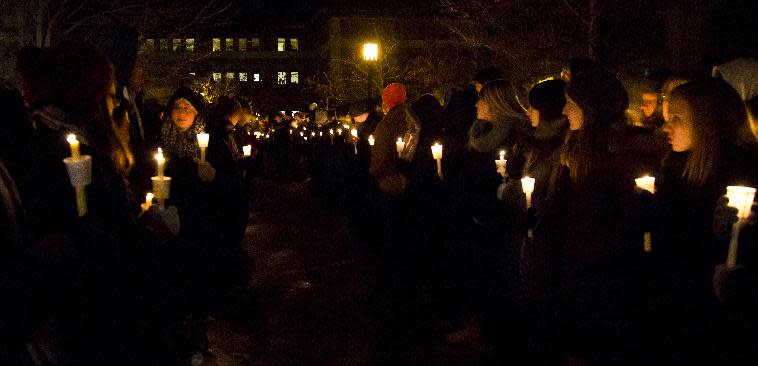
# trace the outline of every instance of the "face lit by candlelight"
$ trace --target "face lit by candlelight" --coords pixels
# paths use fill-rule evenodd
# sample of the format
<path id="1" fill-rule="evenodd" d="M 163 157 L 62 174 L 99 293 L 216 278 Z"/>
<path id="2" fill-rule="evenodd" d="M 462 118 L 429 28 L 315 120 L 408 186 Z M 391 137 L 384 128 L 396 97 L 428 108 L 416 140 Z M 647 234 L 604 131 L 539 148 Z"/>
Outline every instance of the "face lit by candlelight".
<path id="1" fill-rule="evenodd" d="M 669 103 L 668 110 L 668 119 L 664 124 L 662 129 L 668 136 L 668 141 L 671 145 L 673 151 L 678 152 L 682 152 L 689 151 L 692 146 L 693 140 L 693 130 L 692 113 L 688 104 L 682 98 L 672 98 Z"/>
<path id="2" fill-rule="evenodd" d="M 492 121 L 493 117 L 488 104 L 481 98 L 477 101 L 476 105 L 477 115 L 477 119 L 488 121 Z"/>
<path id="3" fill-rule="evenodd" d="M 569 122 L 569 129 L 573 131 L 580 130 L 583 126 L 584 119 L 582 110 L 570 97 L 566 96 L 566 103 L 561 113 L 566 116 Z"/>
<path id="4" fill-rule="evenodd" d="M 526 113 L 531 123 L 532 128 L 533 127 L 538 127 L 539 123 L 539 118 L 540 114 L 539 111 L 534 108 L 530 106 L 527 110 Z"/>
<path id="5" fill-rule="evenodd" d="M 184 131 L 190 128 L 194 122 L 196 117 L 198 113 L 192 105 L 186 100 L 182 98 L 176 100 L 172 108 L 171 115 L 172 122 L 181 130 Z"/>

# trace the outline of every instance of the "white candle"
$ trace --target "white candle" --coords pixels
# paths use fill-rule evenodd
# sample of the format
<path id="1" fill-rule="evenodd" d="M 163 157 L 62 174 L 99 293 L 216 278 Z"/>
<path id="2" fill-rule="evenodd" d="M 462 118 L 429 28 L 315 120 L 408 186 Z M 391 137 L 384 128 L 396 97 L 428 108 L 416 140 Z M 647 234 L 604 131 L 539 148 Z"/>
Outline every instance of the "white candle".
<path id="1" fill-rule="evenodd" d="M 442 159 L 443 149 L 443 145 L 442 145 L 438 143 L 433 144 L 431 147 L 433 158 L 437 160 Z"/>
<path id="2" fill-rule="evenodd" d="M 349 130 L 349 125 L 347 124 L 343 124 L 343 128 L 347 130 L 348 128 Z"/>
<path id="3" fill-rule="evenodd" d="M 342 131 L 344 131 L 340 128 L 337 129 L 337 134 L 341 136 L 342 135 Z"/>
<path id="4" fill-rule="evenodd" d="M 243 156 L 251 156 L 251 152 L 252 146 L 250 145 L 246 145 L 244 146 L 243 147 Z"/>
<path id="5" fill-rule="evenodd" d="M 436 142 L 431 147 L 433 157 L 436 161 L 437 167 L 437 173 L 439 178 L 442 179 L 443 177 L 441 162 L 443 150 L 443 145 L 440 144 Z"/>
<path id="6" fill-rule="evenodd" d="M 750 215 L 751 210 L 756 191 L 755 188 L 740 186 L 728 186 L 726 195 L 729 200 L 728 206 L 735 207 L 738 211 L 738 221 L 733 224 L 732 233 L 729 246 L 726 264 L 727 268 L 735 268 L 737 261 L 737 253 L 741 226 L 746 222 Z"/>
<path id="7" fill-rule="evenodd" d="M 302 137 L 304 136 L 304 132 L 301 131 L 300 134 L 301 138 Z"/>
<path id="8" fill-rule="evenodd" d="M 289 131 L 290 136 L 291 135 L 293 134 L 293 130 L 291 128 Z"/>
<path id="9" fill-rule="evenodd" d="M 635 180 L 636 186 L 653 194 L 655 193 L 655 179 L 654 177 L 646 176 L 642 176 L 644 177 L 636 178 Z"/>
<path id="10" fill-rule="evenodd" d="M 153 193 L 147 193 L 146 196 L 145 202 L 146 208 L 149 208 L 152 204 L 153 199 L 154 197 Z"/>
<path id="11" fill-rule="evenodd" d="M 308 139 L 307 135 L 305 138 L 304 136 L 304 140 L 307 141 Z"/>
<path id="12" fill-rule="evenodd" d="M 154 156 L 156 160 L 156 168 L 157 174 L 155 174 L 159 177 L 164 177 L 165 158 L 162 152 L 162 148 L 158 148 L 158 152 Z"/>
<path id="13" fill-rule="evenodd" d="M 330 135 L 334 135 L 334 129 L 329 129 L 329 131 Z"/>
<path id="14" fill-rule="evenodd" d="M 355 138 L 359 137 L 358 136 L 358 132 L 357 129 L 353 128 L 352 130 L 351 128 L 351 135 Z"/>
<path id="15" fill-rule="evenodd" d="M 198 133 L 197 136 L 198 144 L 200 148 L 201 156 L 201 161 L 205 161 L 205 153 L 207 146 L 208 148 L 209 140 L 209 134 L 205 133 Z"/>
<path id="16" fill-rule="evenodd" d="M 198 133 L 197 136 L 198 143 L 199 147 L 203 148 L 207 148 L 209 144 L 209 134 L 207 133 Z"/>
<path id="17" fill-rule="evenodd" d="M 67 141 L 70 145 L 71 154 L 71 158 L 75 160 L 79 160 L 80 158 L 80 152 L 79 148 L 80 144 L 78 140 L 77 139 L 75 134 L 71 134 L 67 135 Z"/>
<path id="18" fill-rule="evenodd" d="M 505 152 L 506 151 L 502 150 L 499 153 L 499 159 L 495 160 L 496 167 L 496 171 L 503 177 L 507 176 L 506 175 L 506 165 L 507 159 L 505 159 Z"/>
<path id="19" fill-rule="evenodd" d="M 400 136 L 396 142 L 396 149 L 399 157 L 401 156 L 405 146 L 405 142 L 403 140 Z"/>
<path id="20" fill-rule="evenodd" d="M 375 142 L 375 140 L 373 136 L 374 135 L 370 135 L 368 139 L 368 141 L 370 146 L 374 146 Z"/>
<path id="21" fill-rule="evenodd" d="M 311 137 L 315 137 L 316 133 L 315 135 L 315 132 L 311 132 Z"/>
<path id="22" fill-rule="evenodd" d="M 527 176 L 526 176 L 521 179 L 522 189 L 526 196 L 527 206 L 527 208 L 531 208 L 532 200 L 532 194 L 534 190 L 535 180 L 534 178 Z"/>
<path id="23" fill-rule="evenodd" d="M 323 132 L 321 131 L 319 131 L 319 137 L 323 137 Z"/>
<path id="24" fill-rule="evenodd" d="M 740 186 L 728 186 L 726 195 L 729 200 L 728 205 L 738 209 L 738 218 L 743 221 L 749 217 L 756 191 L 755 188 Z"/>

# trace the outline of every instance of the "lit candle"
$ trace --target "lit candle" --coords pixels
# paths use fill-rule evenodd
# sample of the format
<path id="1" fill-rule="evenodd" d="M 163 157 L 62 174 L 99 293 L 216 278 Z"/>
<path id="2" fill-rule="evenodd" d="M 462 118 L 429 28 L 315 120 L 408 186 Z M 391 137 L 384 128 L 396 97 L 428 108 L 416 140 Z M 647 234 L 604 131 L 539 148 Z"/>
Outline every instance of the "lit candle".
<path id="1" fill-rule="evenodd" d="M 342 135 L 342 131 L 344 131 L 340 128 L 337 129 L 337 134 L 341 136 Z"/>
<path id="2" fill-rule="evenodd" d="M 200 149 L 201 155 L 201 161 L 205 161 L 205 153 L 207 146 L 208 148 L 209 140 L 209 134 L 205 133 L 198 133 L 197 136 L 198 144 Z"/>
<path id="3" fill-rule="evenodd" d="M 436 160 L 437 166 L 437 173 L 439 178 L 442 179 L 443 177 L 441 162 L 443 150 L 443 145 L 440 144 L 436 142 L 431 147 L 432 154 L 434 159 Z"/>
<path id="4" fill-rule="evenodd" d="M 522 189 L 525 194 L 526 198 L 526 207 L 527 209 L 531 208 L 532 204 L 532 194 L 534 190 L 535 180 L 533 177 L 526 176 L 521 179 Z M 530 227 L 527 232 L 527 238 L 533 238 L 533 231 Z"/>
<path id="5" fill-rule="evenodd" d="M 655 194 L 655 177 L 646 176 L 641 177 L 635 179 L 635 183 L 638 188 L 642 189 L 651 193 L 651 194 Z M 643 249 L 645 253 L 652 253 L 652 241 L 651 232 L 645 231 L 643 234 Z"/>
<path id="6" fill-rule="evenodd" d="M 728 186 L 726 195 L 729 200 L 728 205 L 737 209 L 738 221 L 733 224 L 732 231 L 726 264 L 727 268 L 735 268 L 737 261 L 737 252 L 739 240 L 739 236 L 742 225 L 746 222 L 749 217 L 755 196 L 756 190 L 755 188 L 740 186 Z"/>
<path id="7" fill-rule="evenodd" d="M 527 209 L 532 207 L 532 194 L 534 190 L 535 180 L 533 177 L 526 176 L 521 179 L 522 189 L 526 196 L 526 201 Z"/>
<path id="8" fill-rule="evenodd" d="M 368 139 L 368 141 L 370 146 L 374 146 L 375 142 L 375 140 L 373 136 L 374 135 L 370 135 Z"/>
<path id="9" fill-rule="evenodd" d="M 153 193 L 147 193 L 146 196 L 145 203 L 146 209 L 150 207 L 152 204 L 153 199 L 154 197 Z"/>
<path id="10" fill-rule="evenodd" d="M 739 220 L 745 220 L 749 217 L 756 191 L 755 188 L 739 186 L 728 186 L 726 195 L 729 200 L 728 205 L 732 207 L 737 208 Z"/>
<path id="11" fill-rule="evenodd" d="M 334 130 L 332 129 L 329 130 L 330 138 L 330 142 L 332 146 L 334 143 Z"/>
<path id="12" fill-rule="evenodd" d="M 315 132 L 311 132 L 311 137 L 315 137 L 316 133 L 315 135 Z"/>
<path id="13" fill-rule="evenodd" d="M 290 136 L 291 135 L 293 134 L 293 130 L 291 128 L 289 131 Z"/>
<path id="14" fill-rule="evenodd" d="M 251 156 L 251 152 L 252 146 L 250 145 L 246 145 L 244 146 L 243 147 L 243 156 Z"/>
<path id="15" fill-rule="evenodd" d="M 319 137 L 323 137 L 323 132 L 321 131 L 319 131 Z"/>
<path id="16" fill-rule="evenodd" d="M 500 150 L 499 155 L 499 159 L 496 159 L 495 163 L 496 165 L 496 170 L 504 179 L 506 176 L 506 164 L 507 160 L 505 158 L 505 150 Z"/>
<path id="17" fill-rule="evenodd" d="M 71 154 L 71 158 L 75 160 L 79 160 L 80 158 L 80 152 L 79 148 L 80 144 L 78 140 L 77 139 L 75 134 L 69 134 L 66 139 L 70 145 Z"/>
<path id="18" fill-rule="evenodd" d="M 164 176 L 165 158 L 162 152 L 162 148 L 158 148 L 158 152 L 154 156 L 156 160 L 156 166 L 157 176 L 162 177 Z"/>
<path id="19" fill-rule="evenodd" d="M 399 157 L 401 157 L 405 146 L 405 142 L 403 141 L 402 137 L 398 137 L 398 139 L 396 142 L 396 149 Z"/>
<path id="20" fill-rule="evenodd" d="M 636 186 L 653 194 L 655 193 L 655 178 L 653 177 L 648 176 L 645 176 L 635 179 Z"/>
<path id="21" fill-rule="evenodd" d="M 353 128 L 352 130 L 351 128 L 351 134 L 353 138 L 354 150 L 355 155 L 359 154 L 358 153 L 357 149 L 358 133 L 357 129 Z"/>
<path id="22" fill-rule="evenodd" d="M 349 130 L 349 125 L 347 124 L 343 124 L 343 128 L 347 130 L 348 128 Z"/>
<path id="23" fill-rule="evenodd" d="M 307 135 L 305 138 L 304 136 L 304 140 L 307 141 L 308 139 Z"/>

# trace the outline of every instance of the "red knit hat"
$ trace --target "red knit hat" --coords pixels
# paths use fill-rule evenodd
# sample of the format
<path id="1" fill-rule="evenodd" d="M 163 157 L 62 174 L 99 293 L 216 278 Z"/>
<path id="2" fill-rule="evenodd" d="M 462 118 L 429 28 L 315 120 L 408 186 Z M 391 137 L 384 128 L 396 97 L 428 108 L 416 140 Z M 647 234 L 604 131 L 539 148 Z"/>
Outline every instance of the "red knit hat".
<path id="1" fill-rule="evenodd" d="M 385 87 L 382 93 L 382 104 L 389 109 L 391 109 L 405 102 L 406 100 L 406 89 L 404 85 L 399 83 L 392 83 Z"/>

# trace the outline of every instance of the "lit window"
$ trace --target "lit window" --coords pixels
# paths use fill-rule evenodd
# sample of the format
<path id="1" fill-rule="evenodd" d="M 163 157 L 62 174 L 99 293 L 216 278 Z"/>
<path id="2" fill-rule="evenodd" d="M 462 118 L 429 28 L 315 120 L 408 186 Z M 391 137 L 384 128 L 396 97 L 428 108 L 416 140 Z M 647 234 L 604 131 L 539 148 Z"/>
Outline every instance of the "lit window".
<path id="1" fill-rule="evenodd" d="M 181 48 L 181 39 L 173 39 L 172 42 L 172 51 L 177 52 L 175 51 L 179 51 Z"/>
<path id="2" fill-rule="evenodd" d="M 248 81 L 247 72 L 240 72 L 239 74 L 238 72 L 239 80 L 239 81 L 243 82 L 247 82 Z"/>
<path id="3" fill-rule="evenodd" d="M 225 76 L 227 80 L 231 80 L 235 79 L 235 73 L 233 72 L 227 72 L 225 75 Z"/>
<path id="4" fill-rule="evenodd" d="M 234 49 L 234 39 L 232 38 L 226 38 L 225 43 L 225 50 L 228 51 L 233 51 Z"/>
<path id="5" fill-rule="evenodd" d="M 187 51 L 191 52 L 194 51 L 195 44 L 195 40 L 193 38 L 189 38 L 185 40 L 186 50 Z"/>
<path id="6" fill-rule="evenodd" d="M 281 52 L 285 51 L 285 38 L 278 38 L 277 41 L 277 51 Z"/>
<path id="7" fill-rule="evenodd" d="M 296 38 L 290 38 L 290 49 L 293 50 L 298 50 L 298 39 Z"/>
<path id="8" fill-rule="evenodd" d="M 277 75 L 277 84 L 282 85 L 282 84 L 286 84 L 287 80 L 287 73 L 285 72 L 278 72 Z"/>
<path id="9" fill-rule="evenodd" d="M 221 49 L 221 39 L 219 38 L 213 38 L 212 43 L 213 48 L 211 49 L 215 52 L 220 51 Z"/>
<path id="10" fill-rule="evenodd" d="M 290 75 L 290 83 L 294 84 L 298 84 L 299 82 L 299 72 L 291 72 Z"/>
<path id="11" fill-rule="evenodd" d="M 217 72 L 213 72 L 212 75 L 213 81 L 217 81 L 216 82 L 220 81 L 221 77 L 221 73 Z"/>
<path id="12" fill-rule="evenodd" d="M 238 43 L 239 41 L 239 51 L 246 51 L 247 47 L 246 40 L 245 38 L 239 38 Z"/>
<path id="13" fill-rule="evenodd" d="M 254 73 L 253 76 L 253 81 L 255 82 L 259 82 L 261 81 L 260 74 L 258 73 Z"/>
<path id="14" fill-rule="evenodd" d="M 160 49 L 161 51 L 165 51 L 168 50 L 168 39 L 160 39 Z"/>
<path id="15" fill-rule="evenodd" d="M 153 50 L 155 46 L 155 39 L 147 39 L 145 43 L 147 50 Z"/>
<path id="16" fill-rule="evenodd" d="M 260 39 L 258 38 L 252 38 L 251 41 L 251 48 L 254 50 L 259 50 L 260 48 Z"/>

